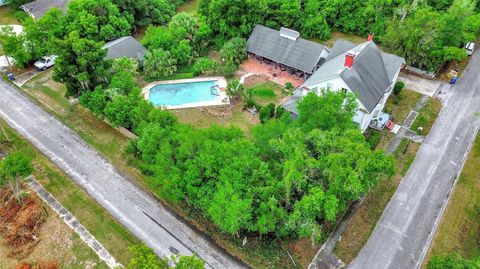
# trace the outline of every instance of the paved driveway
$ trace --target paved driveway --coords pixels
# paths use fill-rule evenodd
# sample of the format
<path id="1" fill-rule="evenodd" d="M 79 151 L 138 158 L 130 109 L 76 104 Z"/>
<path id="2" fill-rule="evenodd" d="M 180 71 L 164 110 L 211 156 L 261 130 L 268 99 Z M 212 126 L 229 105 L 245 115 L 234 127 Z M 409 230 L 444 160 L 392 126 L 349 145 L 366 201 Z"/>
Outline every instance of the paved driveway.
<path id="1" fill-rule="evenodd" d="M 457 175 L 460 173 L 473 141 L 476 136 L 480 122 L 480 79 L 478 75 L 480 71 L 480 55 L 477 51 L 456 87 L 451 88 L 445 99 L 444 106 L 435 124 L 423 143 L 412 166 L 403 179 L 384 212 L 369 240 L 358 256 L 349 267 L 359 269 L 392 268 L 420 268 L 424 258 L 443 213 Z"/>
<path id="2" fill-rule="evenodd" d="M 92 197 L 105 208 L 137 237 L 151 247 L 158 255 L 162 256 L 180 253 L 186 255 L 196 253 L 205 260 L 208 268 L 243 268 L 244 265 L 217 247 L 201 234 L 184 223 L 167 210 L 152 197 L 121 174 L 107 161 L 91 148 L 70 129 L 22 95 L 14 88 L 0 80 L 0 116 L 10 125 L 55 163 Z"/>
<path id="3" fill-rule="evenodd" d="M 433 80 L 424 78 L 411 74 L 404 72 L 400 72 L 398 80 L 399 80 L 405 83 L 405 88 L 410 90 L 415 91 L 423 95 L 426 95 L 432 97 L 435 95 L 442 83 L 442 81 L 438 80 Z"/>

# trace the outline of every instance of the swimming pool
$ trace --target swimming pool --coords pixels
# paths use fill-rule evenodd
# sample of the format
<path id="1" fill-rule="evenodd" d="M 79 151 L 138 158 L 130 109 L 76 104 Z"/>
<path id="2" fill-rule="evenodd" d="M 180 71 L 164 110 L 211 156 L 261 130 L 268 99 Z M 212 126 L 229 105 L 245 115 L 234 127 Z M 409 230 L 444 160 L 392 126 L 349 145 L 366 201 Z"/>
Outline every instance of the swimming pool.
<path id="1" fill-rule="evenodd" d="M 200 78 L 196 79 L 157 82 L 148 86 L 144 91 L 146 99 L 156 106 L 161 106 L 171 109 L 178 108 L 195 107 L 217 105 L 222 105 L 230 102 L 228 98 L 223 90 L 226 86 L 226 82 L 221 78 Z"/>

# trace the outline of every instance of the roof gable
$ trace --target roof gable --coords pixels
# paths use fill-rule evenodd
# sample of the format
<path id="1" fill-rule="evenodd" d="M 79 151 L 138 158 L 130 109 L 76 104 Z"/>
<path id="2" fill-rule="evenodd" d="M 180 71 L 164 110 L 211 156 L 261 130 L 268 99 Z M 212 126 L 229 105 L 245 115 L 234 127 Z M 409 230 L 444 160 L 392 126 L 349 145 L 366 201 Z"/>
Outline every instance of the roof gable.
<path id="1" fill-rule="evenodd" d="M 357 45 L 343 40 L 337 41 L 331 51 L 326 63 L 321 66 L 302 86 L 310 87 L 322 82 L 337 78 L 341 78 L 349 88 L 353 92 L 357 94 L 360 101 L 367 111 L 372 112 L 385 93 L 390 90 L 390 87 L 397 72 L 405 62 L 403 58 L 393 55 L 381 52 L 374 42 L 367 42 Z M 345 57 L 350 50 L 356 54 L 354 62 L 351 69 L 344 67 Z"/>
<path id="2" fill-rule="evenodd" d="M 261 25 L 257 25 L 250 36 L 247 43 L 247 51 L 263 57 L 283 64 L 292 67 L 310 74 L 313 72 L 321 57 L 323 51 L 328 50 L 323 45 L 303 39 L 298 37 L 298 32 L 289 29 L 283 28 L 279 31 L 277 31 Z"/>
<path id="3" fill-rule="evenodd" d="M 31 15 L 34 19 L 38 19 L 40 18 L 53 7 L 60 8 L 58 9 L 62 10 L 64 14 L 66 11 L 69 0 L 35 0 L 37 1 L 30 2 L 23 5 L 21 7 L 24 11 Z"/>
<path id="4" fill-rule="evenodd" d="M 139 60 L 143 60 L 146 53 L 147 49 L 140 44 L 137 40 L 130 36 L 125 36 L 109 42 L 102 47 L 107 49 L 107 59 L 111 59 L 124 57 L 131 58 Z"/>

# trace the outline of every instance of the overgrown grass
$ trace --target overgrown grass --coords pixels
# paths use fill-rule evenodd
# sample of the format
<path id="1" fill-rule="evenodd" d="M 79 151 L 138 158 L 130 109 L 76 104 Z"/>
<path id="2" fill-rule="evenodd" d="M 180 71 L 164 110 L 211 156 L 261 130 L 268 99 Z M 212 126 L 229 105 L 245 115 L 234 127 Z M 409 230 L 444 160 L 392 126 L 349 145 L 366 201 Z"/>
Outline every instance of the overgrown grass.
<path id="1" fill-rule="evenodd" d="M 419 111 L 419 114 L 416 119 L 411 128 L 411 130 L 416 131 L 417 134 L 426 136 L 429 132 L 437 118 L 440 112 L 441 108 L 441 104 L 439 100 L 435 99 L 429 99 L 426 103 L 424 107 Z"/>
<path id="2" fill-rule="evenodd" d="M 414 143 L 410 143 L 404 138 L 397 150 L 394 154 L 397 171 L 394 177 L 390 179 L 385 179 L 381 181 L 379 185 L 370 191 L 350 222 L 342 236 L 342 240 L 335 247 L 334 252 L 343 262 L 350 263 L 358 254 L 368 240 L 389 201 L 396 190 L 402 178 L 406 173 L 414 160 L 420 144 Z"/>
<path id="3" fill-rule="evenodd" d="M 432 243 L 430 256 L 446 256 L 457 251 L 461 256 L 471 259 L 480 256 L 480 175 L 479 171 L 480 163 L 480 136 L 478 136 L 470 154 L 450 200 L 435 237 Z M 425 264 L 429 263 L 427 258 Z"/>
<path id="4" fill-rule="evenodd" d="M 263 82 L 253 86 L 247 88 L 247 91 L 251 91 L 253 97 L 256 101 L 262 105 L 265 105 L 271 102 L 278 104 L 286 95 L 284 92 L 282 87 L 275 83 L 270 81 L 266 81 L 268 82 Z"/>
<path id="5" fill-rule="evenodd" d="M 0 25 L 4 25 L 19 24 L 19 23 L 15 16 L 15 11 L 10 8 L 11 7 L 6 6 L 2 6 L 1 8 L 0 6 Z"/>
<path id="6" fill-rule="evenodd" d="M 402 124 L 418 102 L 422 97 L 422 95 L 416 92 L 409 90 L 405 89 L 400 92 L 399 95 L 392 94 L 387 102 L 385 107 L 385 111 L 393 116 L 394 120 L 397 124 Z"/>
<path id="7" fill-rule="evenodd" d="M 111 253 L 117 260 L 126 265 L 131 257 L 128 251 L 128 247 L 139 242 L 135 238 L 114 219 L 110 216 L 108 212 L 87 195 L 88 194 L 75 184 L 62 171 L 39 152 L 27 141 L 14 132 L 4 121 L 0 121 L 0 125 L 4 128 L 10 140 L 4 147 L 9 151 L 19 151 L 23 152 L 32 158 L 34 167 L 34 175 L 50 193 L 82 223 Z"/>
<path id="8" fill-rule="evenodd" d="M 187 0 L 186 2 L 181 5 L 177 8 L 177 13 L 184 12 L 191 15 L 196 15 L 198 11 L 199 3 L 200 5 L 200 0 Z"/>

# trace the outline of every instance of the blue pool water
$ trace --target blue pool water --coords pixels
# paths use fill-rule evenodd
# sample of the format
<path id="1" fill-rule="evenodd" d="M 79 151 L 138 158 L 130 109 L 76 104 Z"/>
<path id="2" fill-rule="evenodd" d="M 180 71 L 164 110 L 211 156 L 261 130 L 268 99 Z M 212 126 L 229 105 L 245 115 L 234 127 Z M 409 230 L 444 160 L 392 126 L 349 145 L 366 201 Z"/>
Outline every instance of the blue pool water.
<path id="1" fill-rule="evenodd" d="M 191 103 L 203 102 L 212 101 L 216 100 L 217 96 L 218 95 L 212 94 L 212 87 L 219 83 L 216 81 L 202 81 L 198 82 L 180 83 L 167 84 L 163 84 L 157 85 L 150 89 L 149 95 L 149 99 L 154 105 L 159 106 L 165 105 L 170 106 L 176 106 Z M 214 94 L 216 91 L 214 89 Z"/>

